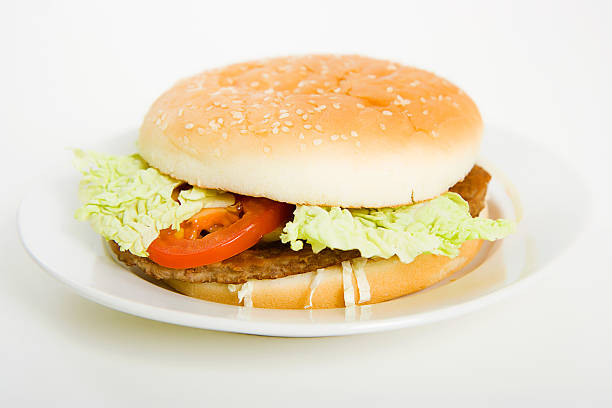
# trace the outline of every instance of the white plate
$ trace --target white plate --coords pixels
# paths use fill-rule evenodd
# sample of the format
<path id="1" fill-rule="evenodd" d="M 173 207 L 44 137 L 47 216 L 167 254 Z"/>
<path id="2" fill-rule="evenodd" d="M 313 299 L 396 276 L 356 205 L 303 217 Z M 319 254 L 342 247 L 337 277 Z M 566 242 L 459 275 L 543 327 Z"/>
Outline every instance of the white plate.
<path id="1" fill-rule="evenodd" d="M 342 335 L 379 331 L 418 325 L 459 315 L 499 300 L 539 275 L 546 263 L 570 244 L 582 222 L 571 208 L 587 208 L 579 200 L 587 195 L 581 192 L 581 184 L 576 174 L 558 159 L 543 151 L 531 142 L 500 131 L 489 131 L 484 140 L 482 161 L 494 177 L 490 185 L 489 202 L 491 216 L 515 219 L 522 213 L 518 198 L 523 199 L 524 215 L 515 234 L 501 241 L 485 245 L 477 258 L 472 263 L 449 279 L 426 290 L 394 300 L 370 306 L 358 307 L 354 314 L 341 309 L 321 310 L 278 310 L 254 309 L 213 303 L 187 297 L 169 290 L 128 271 L 114 262 L 107 253 L 99 236 L 85 223 L 77 222 L 72 216 L 78 206 L 77 191 L 79 176 L 70 166 L 68 154 L 60 166 L 45 176 L 46 182 L 23 200 L 19 211 L 18 220 L 23 243 L 31 255 L 46 271 L 87 298 L 114 309 L 160 321 L 201 328 L 264 335 L 304 337 Z M 114 140 L 107 142 L 109 147 L 117 148 Z M 563 206 L 557 203 L 561 195 L 565 201 Z M 502 174 L 510 176 L 515 188 Z M 121 149 L 122 154 L 132 149 Z"/>

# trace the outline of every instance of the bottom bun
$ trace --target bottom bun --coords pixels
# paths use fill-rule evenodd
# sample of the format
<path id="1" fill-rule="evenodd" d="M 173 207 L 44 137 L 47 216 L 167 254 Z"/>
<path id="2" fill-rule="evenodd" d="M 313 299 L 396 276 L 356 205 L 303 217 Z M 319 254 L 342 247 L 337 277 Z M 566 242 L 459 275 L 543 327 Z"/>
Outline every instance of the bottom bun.
<path id="1" fill-rule="evenodd" d="M 345 307 L 345 290 L 343 282 L 343 273 L 341 265 L 335 265 L 320 270 L 276 279 L 249 281 L 250 289 L 241 291 L 242 285 L 232 285 L 216 283 L 193 283 L 170 279 L 165 281 L 169 286 L 186 295 L 204 300 L 233 305 L 248 305 L 251 301 L 253 307 L 282 309 L 327 308 L 338 308 Z M 363 268 L 370 288 L 370 301 L 360 303 L 360 292 L 355 273 L 351 273 L 352 285 L 347 285 L 348 292 L 352 289 L 355 303 L 362 305 L 382 302 L 421 290 L 442 280 L 469 263 L 477 254 L 482 244 L 482 240 L 469 240 L 461 246 L 459 255 L 454 258 L 429 254 L 420 254 L 413 262 L 406 264 L 400 262 L 398 258 L 368 260 Z M 318 283 L 312 292 L 312 305 L 310 307 L 311 285 L 318 273 Z M 247 295 L 239 301 L 239 292 Z"/>

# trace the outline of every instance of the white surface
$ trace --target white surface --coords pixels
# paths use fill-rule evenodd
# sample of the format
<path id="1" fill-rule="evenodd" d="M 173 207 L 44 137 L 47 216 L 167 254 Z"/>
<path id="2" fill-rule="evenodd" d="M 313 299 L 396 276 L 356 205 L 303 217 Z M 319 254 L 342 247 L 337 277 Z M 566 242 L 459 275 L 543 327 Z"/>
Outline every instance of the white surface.
<path id="1" fill-rule="evenodd" d="M 547 211 L 555 205 L 553 185 L 548 186 L 547 200 L 533 201 L 524 218 L 519 196 L 534 197 L 542 187 L 538 185 L 558 175 L 559 168 L 573 191 L 582 189 L 571 172 L 549 156 L 537 151 L 528 140 L 508 137 L 502 133 L 489 132 L 488 139 L 502 141 L 499 145 L 486 144 L 483 154 L 498 168 L 512 169 L 514 162 L 508 158 L 523 154 L 525 146 L 536 153 L 524 157 L 525 166 L 513 173 L 512 185 L 501 175 L 493 179 L 489 186 L 489 217 L 516 220 L 522 218 L 515 233 L 500 241 L 484 245 L 478 257 L 463 269 L 428 290 L 383 303 L 346 309 L 318 310 L 275 310 L 226 305 L 189 298 L 126 271 L 106 248 L 106 243 L 93 230 L 85 228 L 74 219 L 74 208 L 78 205 L 77 188 L 80 177 L 68 161 L 46 171 L 48 181 L 36 191 L 30 191 L 19 207 L 18 224 L 20 235 L 27 250 L 45 270 L 83 296 L 111 308 L 156 320 L 193 327 L 259 335 L 297 337 L 329 336 L 368 333 L 421 325 L 461 315 L 497 301 L 539 276 L 547 262 L 559 256 L 574 239 L 571 207 L 589 207 L 585 194 L 572 196 L 573 201 L 558 209 L 556 232 L 565 238 L 562 244 L 545 239 L 549 224 L 531 215 Z M 530 174 L 530 159 L 550 171 L 535 175 Z M 40 195 L 45 197 L 45 206 L 40 206 Z M 112 143 L 113 151 L 122 141 Z M 349 266 L 348 280 L 352 273 Z"/>
<path id="2" fill-rule="evenodd" d="M 300 406 L 353 400 L 355 405 L 374 406 L 383 404 L 502 406 L 607 406 L 612 402 L 609 385 L 612 374 L 612 318 L 610 230 L 611 177 L 609 116 L 612 72 L 610 6 L 607 2 L 527 2 L 390 3 L 380 1 L 347 8 L 339 3 L 321 2 L 238 5 L 232 2 L 215 2 L 214 10 L 194 3 L 175 6 L 103 2 L 99 5 L 34 3 L 4 6 L 0 14 L 2 174 L 3 281 L 0 287 L 0 317 L 3 329 L 0 344 L 0 406 L 184 405 L 200 402 L 233 405 L 250 401 L 249 406 L 288 404 Z M 471 315 L 422 327 L 368 335 L 320 339 L 281 339 L 212 332 L 159 323 L 117 312 L 83 299 L 50 277 L 27 256 L 18 239 L 15 221 L 17 202 L 38 183 L 45 183 L 45 169 L 59 162 L 65 145 L 102 149 L 105 138 L 121 129 L 135 128 L 153 98 L 178 77 L 209 66 L 250 57 L 317 50 L 362 53 L 393 58 L 436 71 L 461 85 L 477 102 L 487 123 L 527 136 L 574 166 L 591 198 L 591 208 L 575 208 L 578 237 L 562 256 L 549 262 L 547 276 L 515 296 Z M 563 180 L 550 180 L 558 189 L 560 204 L 575 191 L 564 188 Z M 556 219 L 543 212 L 554 232 Z"/>

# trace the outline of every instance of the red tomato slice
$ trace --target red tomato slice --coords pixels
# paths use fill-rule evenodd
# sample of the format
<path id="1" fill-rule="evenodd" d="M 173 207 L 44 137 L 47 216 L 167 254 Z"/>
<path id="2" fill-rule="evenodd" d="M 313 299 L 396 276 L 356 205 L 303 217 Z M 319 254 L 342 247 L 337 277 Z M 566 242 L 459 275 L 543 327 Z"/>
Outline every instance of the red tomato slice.
<path id="1" fill-rule="evenodd" d="M 156 240 L 148 248 L 149 258 L 160 265 L 170 268 L 179 269 L 190 268 L 215 263 L 229 258 L 253 246 L 260 240 L 262 236 L 274 230 L 288 221 L 292 214 L 294 206 L 263 198 L 245 197 L 238 197 L 237 201 L 241 202 L 243 216 L 238 219 L 237 210 L 219 209 L 204 209 L 189 220 L 183 223 L 179 231 L 164 230 Z M 198 238 L 201 230 L 208 230 L 213 231 L 202 238 Z"/>

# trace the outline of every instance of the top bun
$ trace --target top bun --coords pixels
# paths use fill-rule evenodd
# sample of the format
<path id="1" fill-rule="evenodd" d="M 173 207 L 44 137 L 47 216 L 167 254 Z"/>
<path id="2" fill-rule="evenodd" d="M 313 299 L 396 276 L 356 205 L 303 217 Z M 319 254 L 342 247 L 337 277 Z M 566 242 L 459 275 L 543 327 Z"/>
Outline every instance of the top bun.
<path id="1" fill-rule="evenodd" d="M 467 95 L 451 83 L 429 72 L 387 61 L 355 56 L 308 55 L 246 62 L 204 72 L 181 81 L 157 99 L 147 114 L 140 131 L 139 146 L 142 157 L 159 170 L 194 185 L 225 190 L 245 195 L 266 197 L 281 202 L 348 207 L 378 207 L 402 205 L 435 197 L 463 178 L 474 164 L 481 138 L 482 122 L 477 107 Z"/>

